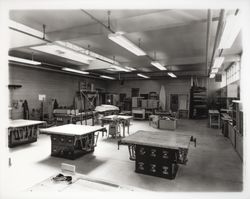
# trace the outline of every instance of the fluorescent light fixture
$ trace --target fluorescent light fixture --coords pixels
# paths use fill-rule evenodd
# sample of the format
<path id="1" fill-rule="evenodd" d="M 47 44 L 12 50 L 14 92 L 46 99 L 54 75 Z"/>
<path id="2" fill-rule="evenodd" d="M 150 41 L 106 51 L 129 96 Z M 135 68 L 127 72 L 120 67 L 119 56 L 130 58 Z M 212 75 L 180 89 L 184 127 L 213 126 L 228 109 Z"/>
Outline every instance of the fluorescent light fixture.
<path id="1" fill-rule="evenodd" d="M 167 74 L 173 78 L 174 78 L 178 77 L 176 75 L 172 73 L 169 73 Z"/>
<path id="2" fill-rule="evenodd" d="M 225 24 L 221 38 L 218 48 L 219 49 L 224 49 L 231 48 L 232 45 L 235 40 L 241 29 L 241 23 L 240 16 L 239 14 L 237 15 L 229 15 L 226 20 Z"/>
<path id="3" fill-rule="evenodd" d="M 214 72 L 213 74 L 212 72 L 209 77 L 210 78 L 214 78 L 215 76 Z"/>
<path id="4" fill-rule="evenodd" d="M 89 74 L 89 72 L 78 70 L 70 68 L 64 67 L 61 69 L 65 71 L 72 72 L 82 74 Z"/>
<path id="5" fill-rule="evenodd" d="M 217 73 L 219 69 L 217 68 L 212 68 L 211 73 Z"/>
<path id="6" fill-rule="evenodd" d="M 168 70 L 158 62 L 156 61 L 151 61 L 151 64 L 157 68 L 161 70 Z"/>
<path id="7" fill-rule="evenodd" d="M 104 61 L 115 64 L 115 65 L 119 65 L 119 63 L 113 60 L 103 56 L 94 52 L 89 50 L 90 49 L 85 49 L 81 47 L 66 41 L 55 41 L 54 44 L 58 44 L 57 45 L 65 47 L 77 52 L 81 52 L 83 54 L 90 56 L 90 57 Z"/>
<path id="8" fill-rule="evenodd" d="M 42 45 L 33 47 L 30 47 L 35 50 L 36 50 L 50 54 L 54 55 L 68 59 L 79 62 L 87 64 L 89 64 L 90 59 L 91 60 L 94 60 L 95 58 L 83 53 L 72 50 L 69 48 L 62 46 L 61 46 L 57 44 L 50 44 L 46 45 Z"/>
<path id="9" fill-rule="evenodd" d="M 141 49 L 126 38 L 120 33 L 118 32 L 114 34 L 110 34 L 109 33 L 108 38 L 119 45 L 123 47 L 129 51 L 133 53 L 138 56 L 143 56 L 147 54 Z"/>
<path id="10" fill-rule="evenodd" d="M 217 57 L 216 59 L 215 57 L 214 63 L 212 68 L 217 68 L 218 70 L 221 66 L 225 58 L 223 57 Z"/>
<path id="11" fill-rule="evenodd" d="M 105 69 L 109 71 L 115 71 L 113 72 L 118 71 L 116 69 L 112 68 L 107 68 L 109 69 Z"/>
<path id="12" fill-rule="evenodd" d="M 139 73 L 136 75 L 144 78 L 151 78 L 145 75 L 139 74 Z"/>
<path id="13" fill-rule="evenodd" d="M 131 71 L 120 66 L 114 65 L 110 65 L 110 67 L 117 70 L 118 71 L 122 71 L 129 72 Z"/>
<path id="14" fill-rule="evenodd" d="M 131 71 L 136 71 L 136 69 L 131 67 L 125 66 L 125 68 Z"/>
<path id="15" fill-rule="evenodd" d="M 39 62 L 31 60 L 20 58 L 16 57 L 8 56 L 9 61 L 13 61 L 18 62 L 29 64 L 35 65 L 39 65 L 42 63 L 40 62 Z"/>
<path id="16" fill-rule="evenodd" d="M 109 76 L 101 75 L 100 77 L 107 79 L 115 80 L 115 78 Z"/>

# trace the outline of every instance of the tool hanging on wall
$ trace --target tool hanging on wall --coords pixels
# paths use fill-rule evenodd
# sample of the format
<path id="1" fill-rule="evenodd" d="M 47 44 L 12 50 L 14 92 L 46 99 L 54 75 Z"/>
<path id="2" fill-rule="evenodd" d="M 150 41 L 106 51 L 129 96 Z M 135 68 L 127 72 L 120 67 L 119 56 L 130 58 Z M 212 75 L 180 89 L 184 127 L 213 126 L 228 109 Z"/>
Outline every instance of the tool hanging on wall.
<path id="1" fill-rule="evenodd" d="M 29 111 L 28 104 L 27 100 L 25 100 L 22 105 L 23 109 L 23 118 L 25 119 L 29 119 Z"/>

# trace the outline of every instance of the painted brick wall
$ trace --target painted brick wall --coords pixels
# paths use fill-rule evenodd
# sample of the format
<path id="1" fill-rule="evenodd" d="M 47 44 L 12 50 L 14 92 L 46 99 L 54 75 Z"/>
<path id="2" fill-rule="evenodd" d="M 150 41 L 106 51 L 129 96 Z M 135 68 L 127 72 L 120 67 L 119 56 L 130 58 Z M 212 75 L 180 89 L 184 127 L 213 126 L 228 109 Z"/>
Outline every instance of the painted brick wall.
<path id="1" fill-rule="evenodd" d="M 162 84 L 163 86 L 164 84 L 167 95 L 167 107 L 169 110 L 170 104 L 169 105 L 170 99 L 170 94 L 190 94 L 191 82 L 189 78 L 185 79 L 169 79 L 163 80 L 165 79 L 159 80 L 142 80 L 124 81 L 123 85 L 120 84 L 120 81 L 110 81 L 108 85 L 108 91 L 114 92 L 117 93 L 126 93 L 126 97 L 131 97 L 131 88 L 139 88 L 140 90 L 140 94 L 145 94 L 151 92 L 156 92 L 159 94 L 161 86 Z"/>
<path id="2" fill-rule="evenodd" d="M 23 87 L 16 89 L 10 89 L 10 98 L 13 100 L 18 100 L 20 104 L 19 105 L 19 109 L 14 110 L 15 114 L 13 119 L 22 118 L 22 113 L 19 112 L 22 111 L 21 106 L 20 100 L 28 100 L 29 109 L 36 109 L 40 108 L 41 103 L 38 99 L 38 94 L 45 94 L 47 99 L 51 98 L 55 98 L 60 106 L 69 106 L 73 104 L 73 99 L 75 95 L 76 91 L 78 91 L 79 87 L 79 81 L 84 80 L 84 78 L 79 76 L 75 76 L 61 73 L 57 73 L 52 71 L 48 71 L 28 68 L 19 66 L 9 66 L 9 84 L 19 84 Z M 105 88 L 106 85 L 104 80 L 87 79 L 90 83 L 94 83 L 95 88 Z"/>

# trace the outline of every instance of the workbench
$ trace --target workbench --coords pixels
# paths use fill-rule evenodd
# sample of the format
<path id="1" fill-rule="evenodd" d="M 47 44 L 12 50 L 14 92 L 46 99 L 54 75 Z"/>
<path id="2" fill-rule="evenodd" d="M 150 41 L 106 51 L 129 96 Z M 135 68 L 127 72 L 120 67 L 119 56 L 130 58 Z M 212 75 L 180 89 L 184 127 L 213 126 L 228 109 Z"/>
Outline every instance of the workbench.
<path id="1" fill-rule="evenodd" d="M 11 120 L 9 121 L 8 134 L 8 145 L 10 148 L 13 147 L 20 145 L 26 144 L 28 143 L 32 143 L 37 141 L 39 125 L 40 126 L 47 123 L 45 121 L 27 120 L 22 119 L 18 119 L 16 120 Z"/>
<path id="2" fill-rule="evenodd" d="M 187 160 L 187 156 L 190 143 L 192 141 L 196 144 L 196 139 L 192 136 L 186 135 L 182 135 L 164 132 L 137 131 L 137 132 L 129 136 L 118 141 L 118 150 L 120 145 L 128 145 L 130 160 L 135 160 L 135 172 L 155 176 L 170 179 L 174 179 L 178 169 L 178 164 L 186 164 Z"/>
<path id="3" fill-rule="evenodd" d="M 133 117 L 132 116 L 118 115 L 108 115 L 110 116 L 106 116 L 102 118 L 101 117 L 102 125 L 103 127 L 106 124 L 114 123 L 118 125 L 122 124 L 123 132 L 123 137 L 125 137 L 125 128 L 127 125 L 127 134 L 129 134 L 130 121 Z M 115 134 L 115 138 L 117 136 L 116 132 Z"/>
<path id="4" fill-rule="evenodd" d="M 40 133 L 43 134 L 51 135 L 51 156 L 67 158 L 68 159 L 75 159 L 87 153 L 92 152 L 94 151 L 94 147 L 96 147 L 98 138 L 99 132 L 103 132 L 106 131 L 106 128 L 98 126 L 77 125 L 73 124 L 68 124 L 60 126 L 47 128 L 45 129 L 40 129 Z"/>
<path id="5" fill-rule="evenodd" d="M 73 114 L 66 114 L 58 113 L 54 113 L 54 117 L 56 118 L 56 124 L 57 126 L 65 124 L 75 124 L 80 121 L 81 122 L 85 120 L 92 119 L 92 125 L 94 125 L 95 121 L 96 116 L 97 118 L 97 112 L 95 111 L 87 111 L 89 112 L 84 112 Z"/>
<path id="6" fill-rule="evenodd" d="M 230 121 L 232 121 L 232 118 L 226 113 L 221 113 L 221 117 L 222 129 L 222 134 L 226 137 L 230 136 L 228 134 L 229 129 L 228 126 Z"/>

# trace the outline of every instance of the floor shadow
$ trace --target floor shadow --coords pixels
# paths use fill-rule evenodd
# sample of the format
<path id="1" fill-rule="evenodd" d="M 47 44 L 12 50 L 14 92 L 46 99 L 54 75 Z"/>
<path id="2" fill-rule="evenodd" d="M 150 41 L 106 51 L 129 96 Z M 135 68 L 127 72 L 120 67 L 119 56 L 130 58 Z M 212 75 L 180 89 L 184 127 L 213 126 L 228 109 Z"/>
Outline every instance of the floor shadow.
<path id="1" fill-rule="evenodd" d="M 29 143 L 21 145 L 18 145 L 14 147 L 10 148 L 9 147 L 9 152 L 12 153 L 16 151 L 25 150 L 29 148 L 37 147 L 38 142 L 37 144 L 37 142 L 32 142 L 34 143 Z"/>
<path id="2" fill-rule="evenodd" d="M 102 141 L 103 142 L 116 144 L 117 146 L 117 142 L 121 139 L 123 138 L 121 137 L 116 138 L 112 138 L 108 137 L 110 138 L 107 137 L 105 138 L 103 138 Z"/>
<path id="3" fill-rule="evenodd" d="M 87 154 L 75 160 L 70 160 L 62 158 L 50 156 L 36 163 L 41 164 L 42 164 L 46 165 L 50 167 L 54 167 L 60 169 L 61 165 L 61 163 L 65 163 L 73 165 L 77 166 L 76 167 L 76 171 L 77 173 L 86 174 L 90 173 L 90 172 L 95 170 L 96 168 L 100 166 L 106 162 L 106 160 L 101 159 L 92 154 Z"/>

